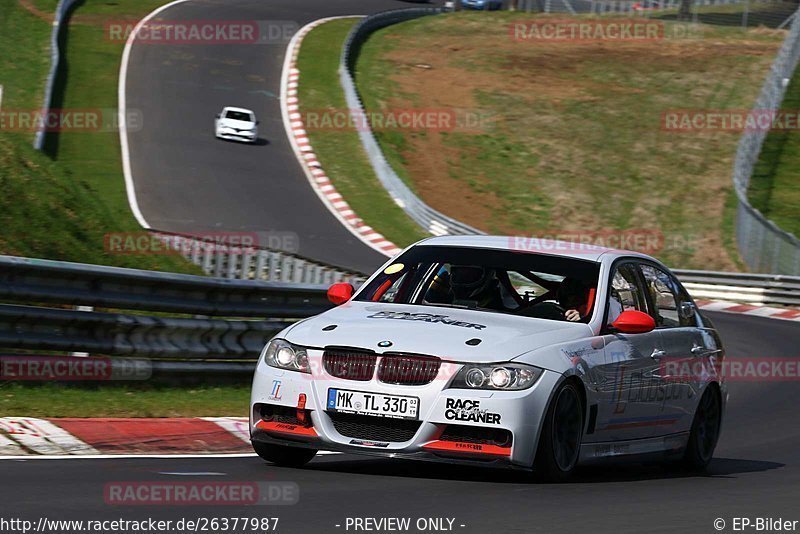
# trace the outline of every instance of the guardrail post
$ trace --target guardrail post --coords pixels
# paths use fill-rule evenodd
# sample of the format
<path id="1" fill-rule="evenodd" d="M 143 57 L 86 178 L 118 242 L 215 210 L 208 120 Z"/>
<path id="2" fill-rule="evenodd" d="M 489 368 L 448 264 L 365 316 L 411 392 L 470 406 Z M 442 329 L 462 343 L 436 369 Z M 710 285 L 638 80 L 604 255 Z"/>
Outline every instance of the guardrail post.
<path id="1" fill-rule="evenodd" d="M 280 277 L 281 281 L 286 282 L 290 282 L 292 275 L 292 262 L 290 257 L 284 256 L 281 262 Z"/>
<path id="2" fill-rule="evenodd" d="M 258 280 L 262 279 L 264 276 L 264 272 L 267 256 L 267 252 L 263 250 L 258 250 L 257 255 L 255 270 L 255 279 Z"/>
<path id="3" fill-rule="evenodd" d="M 252 255 L 249 248 L 243 251 L 242 258 L 240 276 L 241 279 L 250 279 L 250 266 L 252 258 Z"/>

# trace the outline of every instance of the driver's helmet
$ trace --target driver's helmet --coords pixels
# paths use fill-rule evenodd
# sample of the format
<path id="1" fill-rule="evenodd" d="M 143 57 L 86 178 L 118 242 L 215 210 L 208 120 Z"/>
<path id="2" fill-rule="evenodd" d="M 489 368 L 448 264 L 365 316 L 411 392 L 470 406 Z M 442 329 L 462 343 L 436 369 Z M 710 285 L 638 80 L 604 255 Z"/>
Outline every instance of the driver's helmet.
<path id="1" fill-rule="evenodd" d="M 588 297 L 588 287 L 580 281 L 571 277 L 565 277 L 559 285 L 557 292 L 557 300 L 560 306 L 566 310 L 573 309 L 581 309 L 586 305 Z"/>
<path id="2" fill-rule="evenodd" d="M 492 289 L 496 286 L 497 278 L 494 269 L 488 269 L 482 266 L 456 265 L 452 265 L 450 273 L 450 282 L 454 296 L 454 300 L 466 300 L 481 301 L 490 296 Z"/>

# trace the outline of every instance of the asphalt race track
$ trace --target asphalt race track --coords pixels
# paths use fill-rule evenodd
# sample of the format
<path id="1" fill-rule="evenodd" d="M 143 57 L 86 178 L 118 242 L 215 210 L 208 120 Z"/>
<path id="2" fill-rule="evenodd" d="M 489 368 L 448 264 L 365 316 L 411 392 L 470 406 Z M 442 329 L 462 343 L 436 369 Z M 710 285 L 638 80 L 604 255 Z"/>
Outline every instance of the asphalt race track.
<path id="1" fill-rule="evenodd" d="M 285 39 L 275 44 L 178 44 L 134 43 L 129 60 L 126 92 L 127 110 L 141 112 L 143 128 L 129 134 L 130 165 L 139 208 L 148 224 L 154 229 L 182 233 L 270 231 L 297 235 L 300 255 L 330 264 L 372 273 L 386 258 L 357 239 L 328 211 L 311 188 L 289 144 L 282 121 L 279 102 L 280 81 L 286 47 Z M 388 0 L 194 0 L 167 8 L 155 20 L 198 21 L 267 21 L 278 27 L 282 24 L 298 28 L 314 20 L 335 15 L 367 14 L 384 10 L 435 4 L 417 4 Z M 260 143 L 248 145 L 214 139 L 213 118 L 226 105 L 253 109 L 259 120 Z"/>
<path id="2" fill-rule="evenodd" d="M 721 517 L 732 531 L 732 517 L 767 517 L 799 520 L 800 472 L 800 426 L 797 415 L 800 382 L 730 382 L 730 401 L 721 440 L 707 476 L 689 475 L 661 465 L 621 465 L 585 468 L 573 482 L 559 485 L 534 484 L 516 473 L 334 455 L 318 457 L 303 469 L 276 468 L 256 458 L 60 460 L 1 461 L 0 502 L 14 505 L 4 506 L 4 515 L 31 519 L 119 519 L 226 517 L 279 517 L 278 533 L 344 533 L 347 518 L 411 517 L 412 525 L 419 518 L 455 518 L 453 530 L 466 533 L 548 532 L 716 532 L 712 522 Z M 289 506 L 210 507 L 112 506 L 104 502 L 104 486 L 116 482 L 188 480 L 294 482 L 299 486 L 299 503 Z M 721 333 L 730 357 L 799 358 L 800 323 L 716 313 L 711 315 Z"/>

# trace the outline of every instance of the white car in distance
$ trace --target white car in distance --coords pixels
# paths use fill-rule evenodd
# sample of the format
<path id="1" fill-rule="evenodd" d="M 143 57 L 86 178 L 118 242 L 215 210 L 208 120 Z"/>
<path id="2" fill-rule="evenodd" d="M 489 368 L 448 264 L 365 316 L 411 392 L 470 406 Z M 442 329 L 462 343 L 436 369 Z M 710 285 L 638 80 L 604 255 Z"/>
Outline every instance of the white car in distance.
<path id="1" fill-rule="evenodd" d="M 217 114 L 215 118 L 215 134 L 216 138 L 252 143 L 256 142 L 258 138 L 258 131 L 257 126 L 259 123 L 253 111 L 244 108 L 232 107 L 225 107 L 220 114 Z"/>

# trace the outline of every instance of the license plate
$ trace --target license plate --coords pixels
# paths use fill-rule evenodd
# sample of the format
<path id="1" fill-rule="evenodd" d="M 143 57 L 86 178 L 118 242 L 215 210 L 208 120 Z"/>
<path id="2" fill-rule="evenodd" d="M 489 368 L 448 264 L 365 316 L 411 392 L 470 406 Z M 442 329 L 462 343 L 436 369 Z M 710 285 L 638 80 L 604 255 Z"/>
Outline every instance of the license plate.
<path id="1" fill-rule="evenodd" d="M 420 399 L 413 397 L 381 394 L 381 393 L 364 392 L 332 388 L 328 390 L 327 410 L 336 412 L 366 415 L 376 415 L 388 417 L 411 419 L 417 419 Z"/>

